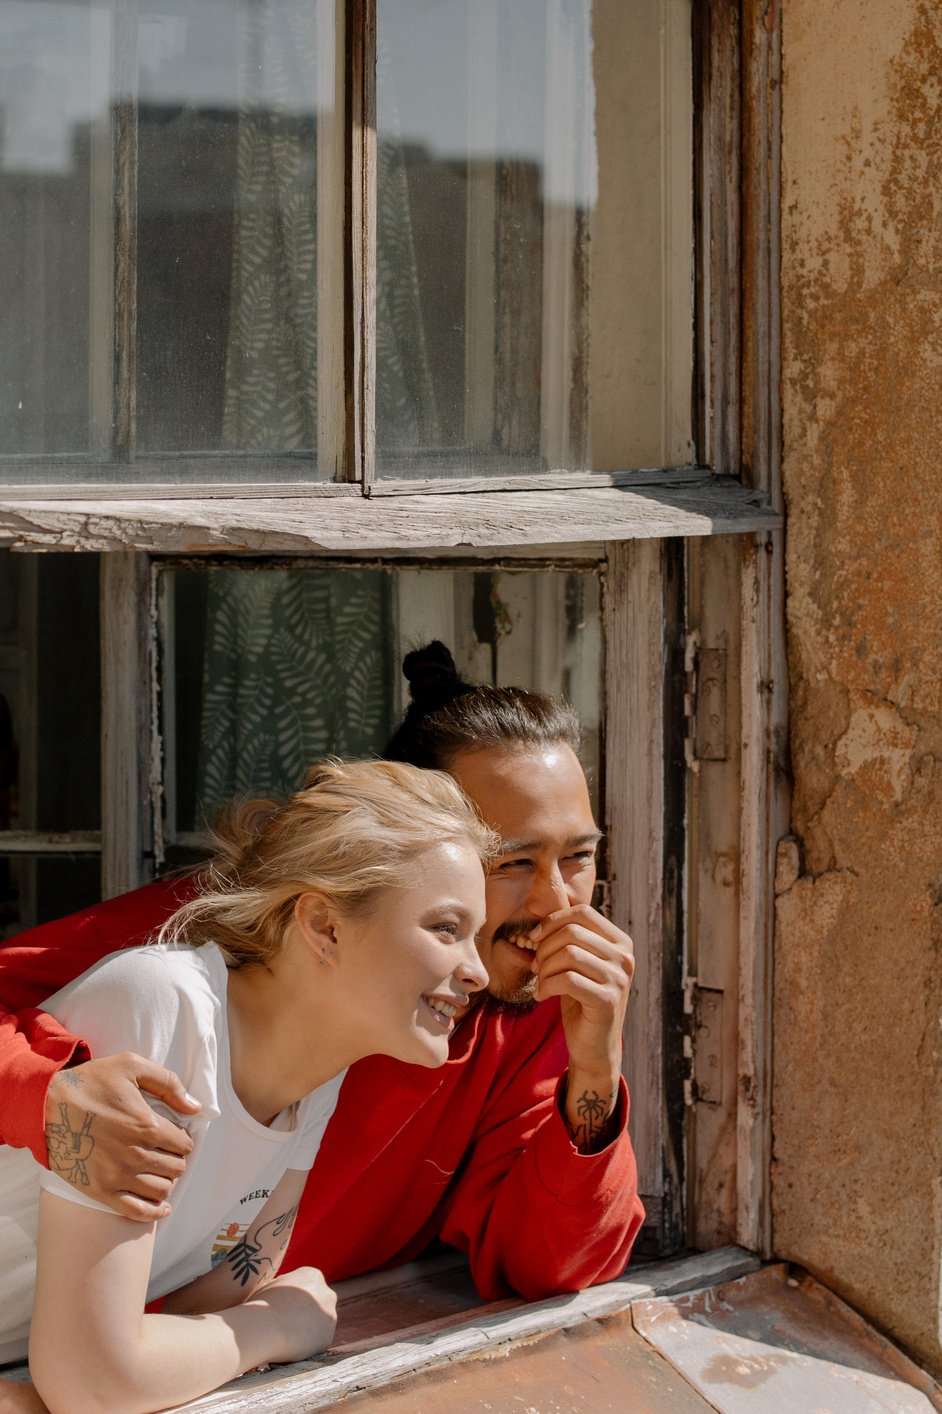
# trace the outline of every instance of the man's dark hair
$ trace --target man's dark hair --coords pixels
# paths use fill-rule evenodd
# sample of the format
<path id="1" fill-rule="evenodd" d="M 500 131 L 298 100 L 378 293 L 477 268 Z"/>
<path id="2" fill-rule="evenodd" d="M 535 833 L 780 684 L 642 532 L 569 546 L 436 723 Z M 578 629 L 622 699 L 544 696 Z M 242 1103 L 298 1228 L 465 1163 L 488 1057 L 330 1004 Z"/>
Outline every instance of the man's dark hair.
<path id="1" fill-rule="evenodd" d="M 411 702 L 404 718 L 383 752 L 384 759 L 403 761 L 426 769 L 446 769 L 460 752 L 500 747 L 541 747 L 564 743 L 578 753 L 580 742 L 580 723 L 573 708 L 563 699 L 517 687 L 499 687 L 465 682 L 460 676 L 448 647 L 436 640 L 406 655 L 401 668 L 410 685 Z"/>

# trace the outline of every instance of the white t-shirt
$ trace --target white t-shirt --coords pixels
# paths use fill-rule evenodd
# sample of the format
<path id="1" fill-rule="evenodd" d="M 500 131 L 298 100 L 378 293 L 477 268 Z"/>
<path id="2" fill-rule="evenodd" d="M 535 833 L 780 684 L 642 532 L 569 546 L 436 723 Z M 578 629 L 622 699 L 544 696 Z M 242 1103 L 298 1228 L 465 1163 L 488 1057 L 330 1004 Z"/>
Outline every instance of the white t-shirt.
<path id="1" fill-rule="evenodd" d="M 172 1194 L 172 1214 L 157 1223 L 148 1301 L 166 1294 L 207 1271 L 240 1239 L 287 1169 L 309 1171 L 336 1102 L 342 1073 L 263 1126 L 247 1113 L 232 1089 L 227 1012 L 227 969 L 220 949 L 209 943 L 199 948 L 153 945 L 112 954 L 52 997 L 45 1008 L 90 1045 L 93 1056 L 133 1051 L 173 1070 L 203 1107 L 199 1114 L 185 1122 L 195 1144 Z M 27 1150 L 0 1147 L 0 1363 L 25 1358 L 35 1277 L 39 1185 L 72 1202 L 112 1212 L 36 1162 Z M 94 1135 L 76 1135 L 64 1123 L 60 1144 L 65 1161 L 81 1167 L 92 1150 Z"/>

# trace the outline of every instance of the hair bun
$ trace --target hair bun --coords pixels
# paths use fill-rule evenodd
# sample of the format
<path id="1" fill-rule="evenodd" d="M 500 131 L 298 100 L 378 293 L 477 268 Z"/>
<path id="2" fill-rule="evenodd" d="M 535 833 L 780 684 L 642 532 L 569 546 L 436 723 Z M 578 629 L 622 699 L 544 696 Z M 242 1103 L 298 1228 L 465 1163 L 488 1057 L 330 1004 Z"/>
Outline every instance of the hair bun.
<path id="1" fill-rule="evenodd" d="M 412 651 L 404 657 L 402 671 L 410 685 L 410 696 L 413 702 L 424 708 L 432 710 L 468 690 L 470 685 L 463 682 L 459 674 L 450 650 L 441 641 L 435 640 L 423 647 Z"/>

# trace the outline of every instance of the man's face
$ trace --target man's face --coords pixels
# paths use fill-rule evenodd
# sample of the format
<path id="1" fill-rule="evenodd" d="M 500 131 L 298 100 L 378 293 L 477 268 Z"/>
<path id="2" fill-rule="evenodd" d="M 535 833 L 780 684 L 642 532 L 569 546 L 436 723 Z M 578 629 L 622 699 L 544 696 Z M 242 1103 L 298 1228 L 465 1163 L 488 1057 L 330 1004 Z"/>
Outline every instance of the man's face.
<path id="1" fill-rule="evenodd" d="M 594 821 L 585 776 L 576 755 L 565 743 L 541 748 L 493 748 L 460 753 L 448 768 L 490 826 L 501 835 L 503 851 L 490 870 L 486 887 L 487 920 L 479 935 L 479 951 L 489 974 L 488 992 L 506 1003 L 525 1006 L 533 1001 L 536 981 L 531 969 L 534 954 L 514 943 L 549 914 L 575 904 L 591 902 L 596 876 L 595 853 L 600 834 Z"/>

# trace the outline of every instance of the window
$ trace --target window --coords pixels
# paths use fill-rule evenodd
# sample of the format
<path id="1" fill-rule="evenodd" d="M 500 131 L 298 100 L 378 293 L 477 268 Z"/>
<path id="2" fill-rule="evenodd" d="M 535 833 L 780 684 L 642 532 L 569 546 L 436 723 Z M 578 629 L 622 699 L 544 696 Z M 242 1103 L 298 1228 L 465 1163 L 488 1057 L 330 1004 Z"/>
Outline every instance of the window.
<path id="1" fill-rule="evenodd" d="M 589 724 L 608 836 L 610 905 L 635 936 L 639 963 L 626 1047 L 637 1149 L 655 1247 L 763 1240 L 768 1146 L 765 1021 L 770 847 L 780 810 L 774 751 L 783 695 L 776 593 L 780 582 L 775 351 L 776 32 L 752 8 L 686 0 L 203 0 L 0 0 L 0 292 L 9 331 L 0 353 L 0 540 L 38 555 L 0 554 L 0 901 L 6 928 L 129 886 L 197 847 L 205 816 L 231 786 L 284 784 L 310 750 L 372 748 L 402 703 L 395 662 L 412 635 L 441 631 L 477 675 L 571 690 Z M 288 630 L 305 638 L 305 672 L 328 660 L 338 682 L 291 725 L 282 713 L 297 681 L 285 671 L 261 732 L 226 687 L 230 667 L 251 670 Z M 220 702 L 244 734 L 214 750 L 211 718 Z M 348 614 L 361 630 L 356 661 L 336 633 Z"/>

